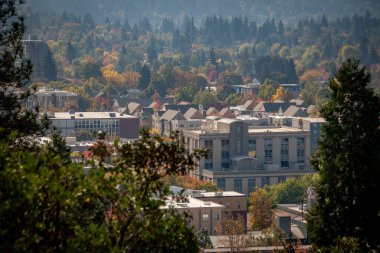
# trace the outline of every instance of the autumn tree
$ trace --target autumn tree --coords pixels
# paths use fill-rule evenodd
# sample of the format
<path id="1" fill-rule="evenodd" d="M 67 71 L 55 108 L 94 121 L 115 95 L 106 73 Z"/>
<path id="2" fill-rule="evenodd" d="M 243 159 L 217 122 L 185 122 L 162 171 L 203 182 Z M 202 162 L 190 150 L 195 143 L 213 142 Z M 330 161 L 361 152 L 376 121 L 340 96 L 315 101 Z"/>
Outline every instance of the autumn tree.
<path id="1" fill-rule="evenodd" d="M 335 78 L 330 80 L 329 86 L 332 92 L 330 100 L 322 106 L 320 113 L 327 120 L 322 129 L 322 136 L 318 150 L 312 161 L 313 167 L 320 175 L 320 184 L 317 188 L 317 202 L 307 218 L 310 237 L 315 246 L 324 252 L 328 252 L 341 242 L 351 238 L 357 238 L 362 252 L 380 251 L 380 241 L 379 237 L 380 231 L 380 198 L 380 190 L 379 186 L 380 168 L 380 100 L 369 87 L 370 77 L 365 68 L 360 66 L 357 60 L 347 60 L 340 68 Z"/>
<path id="2" fill-rule="evenodd" d="M 272 222 L 273 214 L 272 207 L 273 203 L 271 198 L 269 194 L 263 189 L 256 189 L 255 191 L 250 194 L 249 202 L 250 202 L 249 210 L 250 214 L 250 220 L 252 228 L 255 229 L 261 230 L 270 227 L 273 221 Z"/>
<path id="3" fill-rule="evenodd" d="M 227 238 L 224 242 L 224 246 L 230 249 L 231 252 L 244 252 L 245 250 L 249 245 L 249 241 L 246 234 L 245 227 L 245 221 L 243 216 L 239 216 L 235 218 L 226 218 L 226 216 L 223 220 L 223 227 L 219 229 L 219 234 L 227 236 Z"/>

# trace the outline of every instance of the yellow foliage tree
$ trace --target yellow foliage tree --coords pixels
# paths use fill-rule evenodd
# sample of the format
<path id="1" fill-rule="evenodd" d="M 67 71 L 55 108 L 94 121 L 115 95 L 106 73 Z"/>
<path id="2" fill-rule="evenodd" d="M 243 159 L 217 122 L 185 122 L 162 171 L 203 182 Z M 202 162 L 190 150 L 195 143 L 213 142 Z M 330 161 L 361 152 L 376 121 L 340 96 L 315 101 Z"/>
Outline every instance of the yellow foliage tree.
<path id="1" fill-rule="evenodd" d="M 279 100 L 285 101 L 287 97 L 286 91 L 285 91 L 283 87 L 278 87 L 276 90 L 275 94 L 272 96 L 272 100 L 274 101 Z"/>
<path id="2" fill-rule="evenodd" d="M 250 194 L 250 207 L 249 205 L 250 219 L 251 225 L 253 229 L 257 229 L 261 230 L 270 227 L 273 221 L 272 219 L 273 215 L 273 212 L 271 208 L 272 208 L 273 202 L 269 195 L 265 190 L 261 189 L 256 189 L 255 191 Z"/>

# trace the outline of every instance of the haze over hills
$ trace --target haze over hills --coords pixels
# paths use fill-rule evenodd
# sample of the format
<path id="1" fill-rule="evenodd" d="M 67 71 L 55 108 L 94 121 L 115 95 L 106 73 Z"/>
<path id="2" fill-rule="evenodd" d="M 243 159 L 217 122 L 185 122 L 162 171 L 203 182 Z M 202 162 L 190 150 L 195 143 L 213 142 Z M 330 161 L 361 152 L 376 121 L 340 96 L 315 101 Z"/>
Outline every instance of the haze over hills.
<path id="1" fill-rule="evenodd" d="M 159 24 L 163 18 L 171 18 L 175 20 L 182 20 L 185 15 L 194 17 L 197 23 L 203 22 L 206 17 L 212 15 L 233 16 L 246 16 L 260 24 L 271 18 L 278 20 L 285 20 L 287 23 L 294 24 L 300 19 L 307 17 L 319 17 L 323 15 L 330 17 L 339 17 L 356 14 L 364 14 L 366 10 L 370 10 L 373 15 L 378 16 L 380 12 L 380 1 L 374 0 L 294 0 L 193 0 L 109 0 L 68 0 L 64 1 L 58 0 L 30 0 L 26 3 L 35 11 L 41 11 L 47 13 L 59 13 L 65 11 L 71 13 L 84 15 L 89 12 L 99 22 L 103 22 L 107 17 L 112 21 L 128 19 L 129 22 L 135 23 L 144 18 L 149 18 L 153 24 Z"/>

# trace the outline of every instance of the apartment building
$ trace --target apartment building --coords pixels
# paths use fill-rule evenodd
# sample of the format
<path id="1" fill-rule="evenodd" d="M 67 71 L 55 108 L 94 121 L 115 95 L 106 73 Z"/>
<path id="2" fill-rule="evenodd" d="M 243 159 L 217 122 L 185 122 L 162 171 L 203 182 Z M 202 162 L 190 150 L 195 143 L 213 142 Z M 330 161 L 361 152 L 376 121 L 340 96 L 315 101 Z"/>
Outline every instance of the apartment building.
<path id="1" fill-rule="evenodd" d="M 209 154 L 207 158 L 201 158 L 198 168 L 193 172 L 193 176 L 203 179 L 212 181 L 217 184 L 220 189 L 226 191 L 234 191 L 246 194 L 248 195 L 256 187 L 262 187 L 268 184 L 275 184 L 284 180 L 288 177 L 294 177 L 312 173 L 308 159 L 310 152 L 310 131 L 302 129 L 287 127 L 265 126 L 249 127 L 247 122 L 237 119 L 230 119 L 220 118 L 216 116 L 207 117 L 204 125 L 198 130 L 183 130 L 187 148 L 191 150 L 198 148 L 205 148 L 209 150 Z"/>
<path id="2" fill-rule="evenodd" d="M 62 136 L 66 137 L 75 135 L 76 132 L 83 131 L 94 133 L 101 131 L 105 132 L 109 136 L 113 136 L 115 135 L 121 138 L 130 139 L 137 139 L 139 136 L 139 120 L 137 117 L 115 112 L 57 112 L 55 113 L 49 113 L 48 116 L 54 126 L 62 132 Z"/>

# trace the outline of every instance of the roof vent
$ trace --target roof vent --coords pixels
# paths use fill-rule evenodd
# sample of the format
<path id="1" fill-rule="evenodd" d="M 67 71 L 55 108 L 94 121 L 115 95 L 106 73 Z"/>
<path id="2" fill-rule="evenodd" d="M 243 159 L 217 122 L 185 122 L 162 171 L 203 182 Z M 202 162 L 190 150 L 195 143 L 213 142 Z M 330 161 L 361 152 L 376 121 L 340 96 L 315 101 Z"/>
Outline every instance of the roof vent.
<path id="1" fill-rule="evenodd" d="M 115 117 L 117 115 L 113 112 L 112 112 L 110 113 L 109 114 L 110 117 Z"/>

